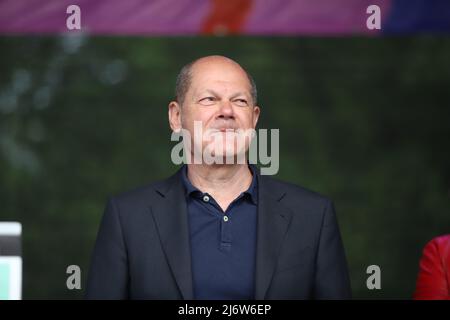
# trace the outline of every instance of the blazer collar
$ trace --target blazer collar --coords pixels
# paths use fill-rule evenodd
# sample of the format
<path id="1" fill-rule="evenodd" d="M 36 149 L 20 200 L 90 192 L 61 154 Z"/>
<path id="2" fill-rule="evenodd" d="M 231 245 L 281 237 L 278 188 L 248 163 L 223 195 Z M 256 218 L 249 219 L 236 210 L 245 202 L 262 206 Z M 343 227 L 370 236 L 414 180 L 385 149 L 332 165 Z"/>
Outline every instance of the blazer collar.
<path id="1" fill-rule="evenodd" d="M 264 299 L 275 271 L 280 250 L 291 221 L 292 215 L 292 211 L 280 201 L 286 196 L 286 191 L 277 184 L 268 176 L 263 176 L 259 174 L 258 186 L 259 190 L 257 233 L 256 264 L 255 299 L 259 300 Z"/>
<path id="2" fill-rule="evenodd" d="M 194 298 L 193 291 L 190 246 L 189 230 L 186 199 L 184 192 L 184 187 L 181 180 L 180 170 L 171 177 L 155 185 L 155 189 L 161 195 L 151 205 L 151 209 L 161 242 L 162 246 L 167 258 L 169 266 L 175 279 L 183 298 L 190 301 Z"/>

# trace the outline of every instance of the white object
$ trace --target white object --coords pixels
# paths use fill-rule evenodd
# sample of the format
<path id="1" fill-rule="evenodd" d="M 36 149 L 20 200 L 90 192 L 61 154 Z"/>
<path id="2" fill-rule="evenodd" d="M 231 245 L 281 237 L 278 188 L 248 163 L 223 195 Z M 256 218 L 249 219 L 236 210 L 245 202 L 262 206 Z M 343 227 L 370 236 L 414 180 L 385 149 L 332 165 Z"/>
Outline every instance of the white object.
<path id="1" fill-rule="evenodd" d="M 22 231 L 22 227 L 21 223 L 15 222 L 0 222 L 0 300 L 20 300 L 22 297 L 22 258 L 20 255 L 20 251 L 15 255 L 2 255 L 1 245 L 2 247 L 2 238 L 7 237 L 17 237 L 17 242 L 20 249 L 20 244 Z"/>

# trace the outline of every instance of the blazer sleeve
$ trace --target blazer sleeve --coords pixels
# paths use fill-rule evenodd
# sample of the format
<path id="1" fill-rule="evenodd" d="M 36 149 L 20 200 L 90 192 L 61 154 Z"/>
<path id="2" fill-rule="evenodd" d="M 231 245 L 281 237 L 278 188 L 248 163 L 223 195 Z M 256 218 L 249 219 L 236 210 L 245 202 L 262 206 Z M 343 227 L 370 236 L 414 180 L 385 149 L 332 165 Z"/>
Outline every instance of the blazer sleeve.
<path id="1" fill-rule="evenodd" d="M 351 299 L 351 289 L 347 263 L 343 245 L 339 228 L 333 203 L 329 200 L 326 205 L 321 228 L 318 253 L 317 253 L 315 281 L 314 296 L 315 299 Z"/>
<path id="2" fill-rule="evenodd" d="M 128 299 L 128 278 L 127 255 L 119 212 L 113 198 L 110 198 L 107 203 L 98 233 L 92 257 L 91 262 L 86 291 L 86 299 Z"/>

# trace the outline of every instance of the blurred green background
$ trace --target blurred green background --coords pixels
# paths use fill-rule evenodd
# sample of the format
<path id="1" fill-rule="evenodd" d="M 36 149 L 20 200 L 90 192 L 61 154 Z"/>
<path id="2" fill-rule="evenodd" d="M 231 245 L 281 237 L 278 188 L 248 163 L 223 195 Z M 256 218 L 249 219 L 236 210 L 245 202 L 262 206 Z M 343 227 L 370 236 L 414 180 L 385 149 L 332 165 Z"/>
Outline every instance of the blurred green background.
<path id="1" fill-rule="evenodd" d="M 262 114 L 258 128 L 280 128 L 280 170 L 277 177 L 325 194 L 334 199 L 349 262 L 354 298 L 410 299 L 414 289 L 421 251 L 426 242 L 437 235 L 450 233 L 450 122 L 450 39 L 445 37 L 360 38 L 202 37 L 168 38 L 53 36 L 49 37 L 0 37 L 0 221 L 20 221 L 23 225 L 23 252 L 24 264 L 23 297 L 27 299 L 77 299 L 83 297 L 90 257 L 107 197 L 167 176 L 177 170 L 170 160 L 171 141 L 167 120 L 167 104 L 173 96 L 175 77 L 182 65 L 198 57 L 211 54 L 222 54 L 237 60 L 252 73 L 257 83 Z M 74 263 L 82 268 L 82 290 L 68 290 L 66 268 Z M 366 268 L 373 263 L 381 267 L 381 290 L 368 290 Z"/>

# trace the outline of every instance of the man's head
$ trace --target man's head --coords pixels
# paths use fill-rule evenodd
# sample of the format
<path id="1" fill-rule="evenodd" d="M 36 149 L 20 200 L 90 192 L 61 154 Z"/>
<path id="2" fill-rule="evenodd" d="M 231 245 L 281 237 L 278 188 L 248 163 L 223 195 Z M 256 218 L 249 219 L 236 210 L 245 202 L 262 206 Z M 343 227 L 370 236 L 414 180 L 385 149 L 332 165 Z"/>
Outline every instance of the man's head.
<path id="1" fill-rule="evenodd" d="M 230 132 L 236 132 L 236 130 L 246 130 L 255 128 L 258 120 L 260 110 L 256 103 L 256 87 L 251 77 L 237 62 L 222 56 L 208 56 L 196 60 L 183 67 L 177 79 L 176 94 L 176 100 L 169 103 L 169 122 L 173 131 L 184 129 L 190 132 L 195 147 L 203 152 L 205 148 L 216 149 L 217 154 L 217 141 L 223 141 L 224 145 L 221 153 L 229 152 L 235 154 L 248 150 L 248 144 L 244 145 L 245 150 L 238 150 L 236 143 L 236 138 L 230 139 Z M 203 135 L 201 144 L 195 143 L 194 139 L 194 121 L 201 121 Z"/>
<path id="2" fill-rule="evenodd" d="M 204 59 L 223 59 L 227 60 L 231 63 L 237 64 L 241 69 L 245 72 L 251 86 L 250 92 L 253 100 L 253 104 L 256 105 L 257 103 L 257 91 L 256 84 L 252 76 L 244 69 L 238 64 L 234 61 L 226 57 L 220 56 L 210 56 L 195 60 L 185 65 L 181 70 L 178 75 L 176 80 L 175 95 L 175 100 L 182 105 L 184 101 L 187 92 L 190 86 L 192 78 L 192 71 L 193 67 L 197 62 L 201 62 Z"/>

